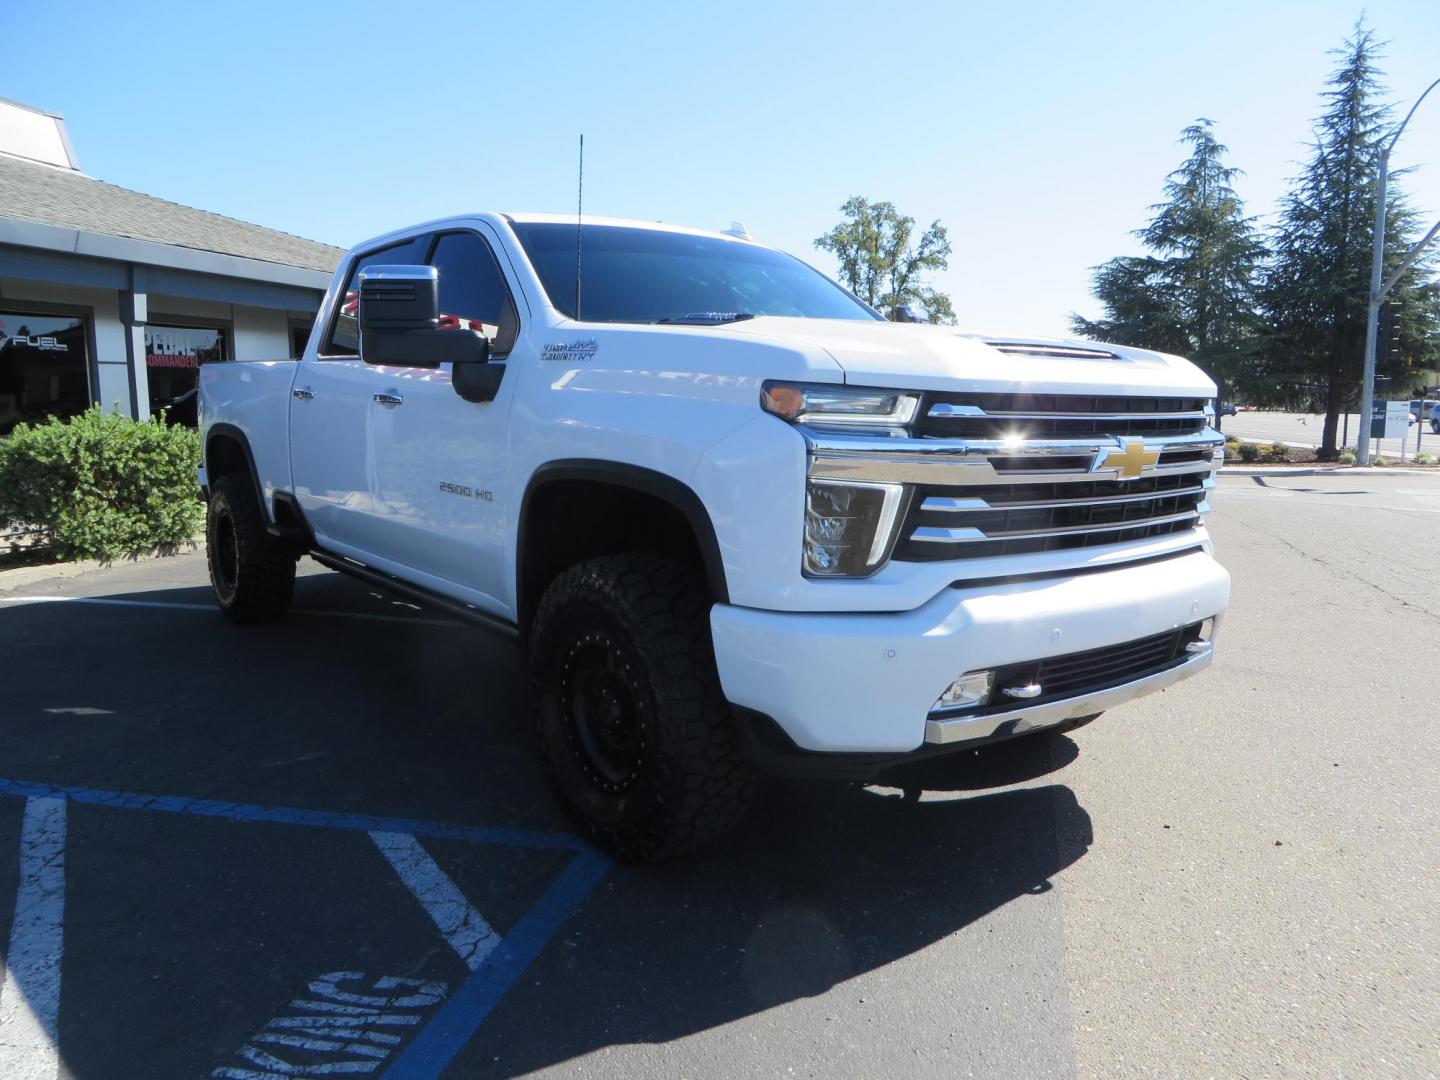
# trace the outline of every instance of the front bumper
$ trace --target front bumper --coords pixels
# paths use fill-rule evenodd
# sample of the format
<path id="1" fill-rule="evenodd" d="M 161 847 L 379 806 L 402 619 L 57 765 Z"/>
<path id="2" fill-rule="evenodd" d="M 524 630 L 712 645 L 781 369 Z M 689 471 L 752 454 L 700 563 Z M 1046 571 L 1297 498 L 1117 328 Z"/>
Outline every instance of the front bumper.
<path id="1" fill-rule="evenodd" d="M 929 711 L 945 688 L 960 674 L 1121 644 L 1221 615 L 1228 600 L 1229 576 L 1207 552 L 1199 549 L 1173 558 L 1065 577 L 946 589 L 914 611 L 883 614 L 787 613 L 717 605 L 711 611 L 712 634 L 722 687 L 730 703 L 771 717 L 800 750 L 837 753 L 905 753 L 929 743 L 961 744 L 1023 733 L 1105 709 L 1193 674 L 1210 663 L 1208 652 L 1153 676 L 1091 694 L 985 716 L 932 718 Z"/>

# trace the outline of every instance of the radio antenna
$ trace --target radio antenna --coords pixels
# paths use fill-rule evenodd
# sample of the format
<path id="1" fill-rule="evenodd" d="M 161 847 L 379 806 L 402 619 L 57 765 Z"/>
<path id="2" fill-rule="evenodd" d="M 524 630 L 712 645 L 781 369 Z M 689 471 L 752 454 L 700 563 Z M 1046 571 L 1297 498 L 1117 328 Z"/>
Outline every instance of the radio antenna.
<path id="1" fill-rule="evenodd" d="M 584 136 L 582 132 L 579 138 L 579 160 L 577 206 L 576 257 L 575 298 L 575 321 L 581 321 L 581 265 L 582 243 L 583 183 Z"/>

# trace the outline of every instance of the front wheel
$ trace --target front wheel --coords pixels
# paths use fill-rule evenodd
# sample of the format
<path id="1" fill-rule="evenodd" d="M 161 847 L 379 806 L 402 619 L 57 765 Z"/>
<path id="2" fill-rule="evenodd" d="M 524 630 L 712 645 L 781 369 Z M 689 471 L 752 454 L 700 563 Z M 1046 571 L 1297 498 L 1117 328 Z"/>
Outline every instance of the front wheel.
<path id="1" fill-rule="evenodd" d="M 757 779 L 718 683 L 709 628 L 709 599 L 695 574 L 687 567 L 657 556 L 634 554 L 589 560 L 562 573 L 547 590 L 536 614 L 531 643 L 531 681 L 541 754 L 548 779 L 565 812 L 588 839 L 621 859 L 659 862 L 698 847 L 736 825 L 752 801 Z"/>
<path id="2" fill-rule="evenodd" d="M 255 487 L 247 475 L 230 473 L 215 480 L 207 513 L 207 560 L 212 588 L 218 605 L 228 618 L 239 623 L 267 622 L 281 618 L 291 603 L 296 569 L 296 555 L 269 534 Z"/>

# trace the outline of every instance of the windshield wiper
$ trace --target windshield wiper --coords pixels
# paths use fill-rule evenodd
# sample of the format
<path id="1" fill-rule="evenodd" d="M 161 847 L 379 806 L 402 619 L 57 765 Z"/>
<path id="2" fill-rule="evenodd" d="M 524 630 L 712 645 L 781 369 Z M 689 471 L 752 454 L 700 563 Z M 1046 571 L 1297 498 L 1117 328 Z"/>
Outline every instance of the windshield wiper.
<path id="1" fill-rule="evenodd" d="M 653 321 L 657 324 L 706 325 L 719 325 L 752 319 L 756 317 L 753 313 L 737 312 L 692 312 L 684 315 L 660 318 Z"/>

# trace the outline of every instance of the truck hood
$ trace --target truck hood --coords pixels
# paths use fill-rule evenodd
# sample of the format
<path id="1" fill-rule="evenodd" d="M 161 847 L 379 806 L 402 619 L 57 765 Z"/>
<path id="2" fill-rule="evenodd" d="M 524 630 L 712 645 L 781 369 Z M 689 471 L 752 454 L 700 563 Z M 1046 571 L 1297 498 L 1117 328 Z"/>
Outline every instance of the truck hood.
<path id="1" fill-rule="evenodd" d="M 1216 385 L 1189 361 L 1173 355 L 1087 341 L 983 335 L 947 327 L 848 320 L 804 319 L 766 316 L 715 328 L 737 336 L 761 338 L 771 343 L 825 352 L 842 368 L 846 384 L 967 392 L 1026 392 L 1214 397 Z"/>

